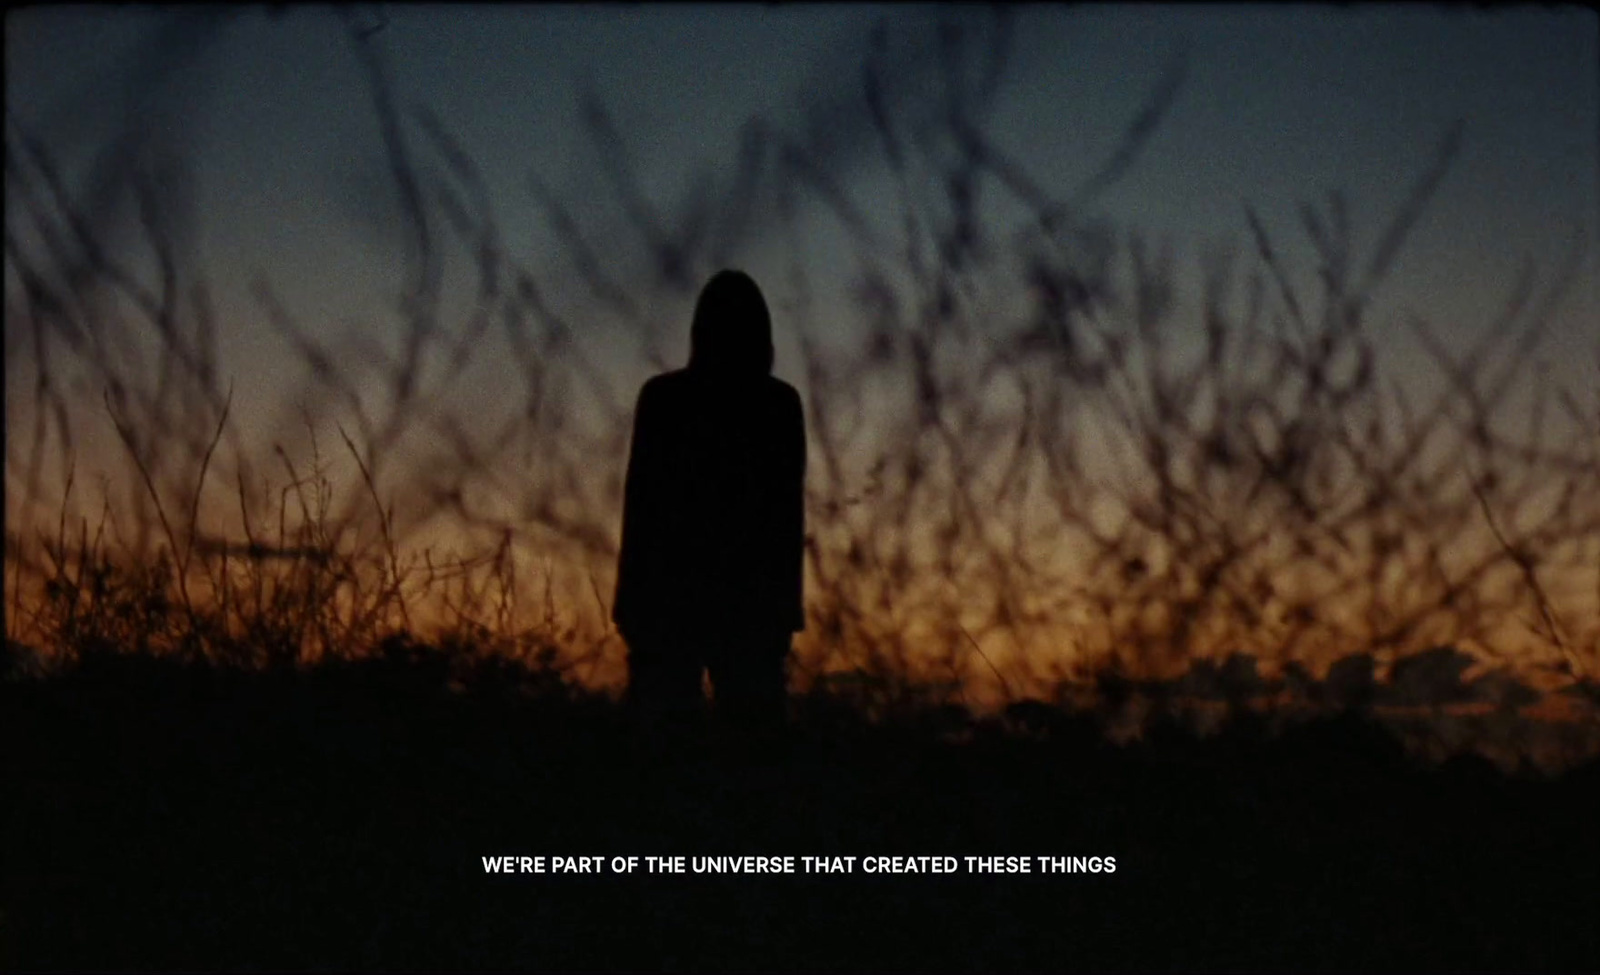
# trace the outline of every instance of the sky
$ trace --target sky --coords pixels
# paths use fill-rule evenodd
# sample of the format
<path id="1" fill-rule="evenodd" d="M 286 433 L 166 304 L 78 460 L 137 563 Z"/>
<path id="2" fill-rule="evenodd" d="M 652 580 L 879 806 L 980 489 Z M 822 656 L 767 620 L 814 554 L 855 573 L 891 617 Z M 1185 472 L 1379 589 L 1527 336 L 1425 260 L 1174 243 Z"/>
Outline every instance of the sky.
<path id="1" fill-rule="evenodd" d="M 1395 278 L 1406 286 L 1391 298 L 1447 321 L 1474 318 L 1527 257 L 1552 268 L 1576 238 L 1590 242 L 1585 278 L 1566 311 L 1559 359 L 1583 358 L 1580 323 L 1597 321 L 1595 272 L 1597 99 L 1595 18 L 1574 7 L 1472 11 L 1430 6 L 1026 6 L 1015 9 L 1014 46 L 990 123 L 997 142 L 1044 182 L 1071 187 L 1099 164 L 1172 58 L 1187 50 L 1189 70 L 1174 106 L 1129 177 L 1102 197 L 1096 209 L 1123 224 L 1171 235 L 1184 254 L 1214 239 L 1241 239 L 1246 200 L 1287 240 L 1294 238 L 1296 205 L 1342 187 L 1368 246 L 1453 119 L 1466 121 L 1463 153 Z M 202 8 L 30 7 L 6 15 L 7 108 L 83 179 L 91 154 L 134 126 L 191 160 L 197 244 L 238 329 L 255 316 L 245 286 L 262 271 L 296 309 L 358 311 L 393 289 L 393 208 L 368 95 L 334 10 L 296 6 Z M 668 213 L 704 168 L 725 179 L 745 120 L 760 114 L 793 131 L 804 126 L 806 103 L 854 98 L 870 27 L 882 21 L 906 48 L 895 63 L 916 78 L 936 20 L 957 20 L 982 34 L 991 18 L 986 8 L 823 5 L 460 7 L 363 7 L 403 102 L 429 105 L 484 170 L 512 244 L 536 269 L 562 266 L 531 206 L 530 172 L 557 188 L 591 226 L 605 227 L 594 184 L 595 156 L 576 115 L 580 85 L 593 84 L 623 132 L 645 189 Z M 872 141 L 844 124 L 838 164 L 863 182 Z M 253 361 L 270 352 L 236 335 Z"/>
<path id="2" fill-rule="evenodd" d="M 587 90 L 608 109 L 645 195 L 667 224 L 681 218 L 698 179 L 726 193 L 751 119 L 786 137 L 827 146 L 827 169 L 874 227 L 892 234 L 899 211 L 859 94 L 875 27 L 884 27 L 891 113 L 913 122 L 931 117 L 939 24 L 954 24 L 981 41 L 998 30 L 994 7 L 896 5 L 406 5 L 331 8 L 39 6 L 6 12 L 6 113 L 49 149 L 105 239 L 131 249 L 139 238 L 134 212 L 94 167 L 107 147 L 140 140 L 150 159 L 184 166 L 191 179 L 163 183 L 188 255 L 214 285 L 223 373 L 235 383 L 236 419 L 278 432 L 294 419 L 287 392 L 299 388 L 299 363 L 265 321 L 251 284 L 261 278 L 314 335 L 357 337 L 341 349 L 400 347 L 394 296 L 403 279 L 404 236 L 369 90 L 341 17 L 360 21 L 403 106 L 426 106 L 481 169 L 509 249 L 613 365 L 623 388 L 644 378 L 648 365 L 604 352 L 615 345 L 534 201 L 534 177 L 567 206 L 623 289 L 648 292 L 650 269 L 639 257 L 580 111 Z M 1463 349 L 1492 319 L 1528 261 L 1548 277 L 1575 251 L 1582 261 L 1540 353 L 1555 380 L 1580 390 L 1594 386 L 1600 301 L 1600 85 L 1597 17 L 1580 7 L 1470 8 L 1421 5 L 1154 5 L 1009 8 L 1011 47 L 984 122 L 993 143 L 1063 198 L 1099 168 L 1171 65 L 1187 66 L 1173 104 L 1124 178 L 1090 202 L 1088 215 L 1171 242 L 1184 268 L 1217 243 L 1248 244 L 1247 203 L 1294 262 L 1313 263 L 1296 208 L 1338 189 L 1348 198 L 1358 253 L 1367 253 L 1455 121 L 1463 123 L 1461 151 L 1380 296 L 1376 328 L 1399 333 L 1403 313 L 1423 314 Z M 784 286 L 787 252 L 773 194 L 753 203 L 751 225 L 729 253 L 773 295 L 779 334 L 778 374 L 797 382 L 801 371 Z M 835 293 L 818 315 L 824 338 L 848 339 L 849 246 L 813 202 L 805 266 Z M 689 298 L 652 304 L 670 364 L 685 359 Z M 465 415 L 496 405 L 505 360 L 457 396 Z M 997 225 L 1024 218 L 1000 189 L 985 196 Z M 20 344 L 9 309 L 16 276 L 7 260 L 7 349 Z"/>

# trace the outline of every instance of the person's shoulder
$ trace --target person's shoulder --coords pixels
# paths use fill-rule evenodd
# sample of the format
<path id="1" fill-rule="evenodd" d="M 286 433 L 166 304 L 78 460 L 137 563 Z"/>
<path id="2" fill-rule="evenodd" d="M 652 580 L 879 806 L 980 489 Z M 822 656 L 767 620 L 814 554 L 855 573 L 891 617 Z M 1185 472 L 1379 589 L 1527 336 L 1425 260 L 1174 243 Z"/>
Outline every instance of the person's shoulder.
<path id="1" fill-rule="evenodd" d="M 635 419 L 647 416 L 658 418 L 679 414 L 686 408 L 686 402 L 690 397 L 680 369 L 651 376 L 642 384 L 635 402 Z"/>
<path id="2" fill-rule="evenodd" d="M 657 374 L 646 381 L 645 387 L 669 388 L 682 385 L 688 381 L 689 375 L 687 368 L 679 368 Z"/>
<path id="3" fill-rule="evenodd" d="M 768 375 L 765 380 L 764 387 L 766 395 L 773 399 L 786 405 L 799 405 L 800 397 L 796 388 L 789 383 L 775 376 Z"/>
<path id="4" fill-rule="evenodd" d="M 677 369 L 655 375 L 646 381 L 641 388 L 640 399 L 650 398 L 655 399 L 680 395 L 687 384 L 686 369 Z"/>

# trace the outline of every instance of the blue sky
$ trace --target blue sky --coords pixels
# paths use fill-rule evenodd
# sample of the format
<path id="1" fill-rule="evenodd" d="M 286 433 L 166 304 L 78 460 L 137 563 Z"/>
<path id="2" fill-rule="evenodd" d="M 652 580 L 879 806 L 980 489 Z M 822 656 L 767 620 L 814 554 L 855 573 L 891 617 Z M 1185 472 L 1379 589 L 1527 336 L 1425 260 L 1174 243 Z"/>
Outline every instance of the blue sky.
<path id="1" fill-rule="evenodd" d="M 1348 194 L 1358 246 L 1367 250 L 1453 120 L 1465 121 L 1463 152 L 1384 293 L 1379 317 L 1413 309 L 1465 338 L 1492 317 L 1525 260 L 1552 271 L 1580 240 L 1586 260 L 1544 351 L 1561 377 L 1581 386 L 1593 379 L 1593 323 L 1600 320 L 1596 18 L 1580 8 L 1459 9 L 1430 6 L 1023 6 L 1013 10 L 1013 46 L 988 125 L 994 142 L 1063 194 L 1099 166 L 1166 67 L 1185 50 L 1189 71 L 1171 111 L 1128 176 L 1093 203 L 1094 214 L 1174 241 L 1182 265 L 1211 241 L 1247 242 L 1243 203 L 1251 202 L 1290 257 L 1310 262 L 1295 207 L 1337 188 Z M 195 180 L 173 201 L 192 214 L 192 252 L 217 286 L 225 370 L 237 375 L 244 414 L 265 410 L 293 373 L 287 353 L 263 326 L 248 285 L 260 273 L 313 329 L 362 329 L 388 347 L 401 237 L 370 102 L 336 12 L 318 7 L 125 8 L 30 7 L 6 14 L 7 110 L 50 146 L 77 187 L 88 187 L 95 152 L 131 130 L 146 134 L 156 153 L 186 159 Z M 580 87 L 592 84 L 617 120 L 646 193 L 670 220 L 698 173 L 726 187 L 743 125 L 755 116 L 782 132 L 804 132 L 810 105 L 857 105 L 870 28 L 885 23 L 906 117 L 927 109 L 917 98 L 936 72 L 931 60 L 937 22 L 956 21 L 980 37 L 994 28 L 988 8 L 844 5 L 447 7 L 361 7 L 402 102 L 429 106 L 483 169 L 509 245 L 581 322 L 587 313 L 566 262 L 532 203 L 530 173 L 557 190 L 627 283 L 642 272 L 613 241 L 623 229 L 576 111 Z M 830 164 L 869 216 L 894 226 L 864 114 L 856 106 L 829 122 L 836 145 Z M 758 227 L 735 256 L 778 291 L 780 242 L 773 227 Z M 820 221 L 813 253 L 819 280 L 837 280 L 834 239 Z M 669 348 L 686 334 L 686 305 L 659 308 Z M 114 241 L 131 239 L 130 209 L 106 208 L 103 229 Z M 796 373 L 792 350 L 780 349 L 779 372 Z M 1005 221 L 1004 194 L 993 192 L 996 220 Z"/>

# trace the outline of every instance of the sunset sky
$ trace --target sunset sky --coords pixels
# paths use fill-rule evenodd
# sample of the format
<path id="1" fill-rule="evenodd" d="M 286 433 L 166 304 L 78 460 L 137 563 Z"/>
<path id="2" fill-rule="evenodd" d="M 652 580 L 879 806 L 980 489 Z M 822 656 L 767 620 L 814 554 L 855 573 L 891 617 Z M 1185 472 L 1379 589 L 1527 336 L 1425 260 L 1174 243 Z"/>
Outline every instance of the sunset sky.
<path id="1" fill-rule="evenodd" d="M 1097 213 L 1174 240 L 1183 256 L 1214 240 L 1246 240 L 1242 204 L 1249 200 L 1291 250 L 1300 244 L 1294 206 L 1340 187 L 1349 194 L 1358 238 L 1367 248 L 1454 118 L 1466 121 L 1464 150 L 1387 293 L 1388 307 L 1417 309 L 1447 327 L 1479 325 L 1503 298 L 1524 258 L 1552 270 L 1580 235 L 1588 244 L 1584 274 L 1562 313 L 1549 357 L 1577 371 L 1592 368 L 1583 325 L 1600 319 L 1596 295 L 1597 147 L 1596 19 L 1580 9 L 1459 10 L 1431 7 L 1028 7 L 1015 9 L 1014 46 L 989 131 L 1044 184 L 1070 189 L 1101 164 L 1141 102 L 1180 50 L 1189 52 L 1189 74 L 1170 115 L 1129 177 L 1098 200 Z M 193 244 L 220 287 L 234 361 L 258 369 L 278 352 L 258 327 L 247 284 L 258 269 L 307 320 L 370 313 L 390 300 L 396 266 L 395 215 L 368 95 L 335 13 L 323 7 L 170 9 L 100 7 L 23 9 L 6 15 L 7 109 L 62 158 L 81 189 L 95 151 L 139 128 L 162 150 L 189 156 L 195 174 Z M 486 172 L 510 246 L 538 272 L 559 279 L 564 266 L 530 200 L 530 172 L 563 193 L 584 225 L 602 235 L 612 219 L 576 109 L 579 84 L 592 81 L 618 123 L 646 189 L 668 216 L 701 170 L 726 186 L 742 123 L 756 114 L 798 132 L 806 105 L 856 99 L 871 26 L 886 22 L 905 75 L 925 71 L 934 20 L 959 20 L 981 35 L 991 27 L 983 8 L 832 6 L 395 7 L 364 8 L 403 102 L 429 105 Z M 838 172 L 864 165 L 875 144 L 840 124 Z M 758 275 L 773 268 L 756 235 L 743 259 Z M 880 197 L 859 185 L 865 210 Z M 112 207 L 107 223 L 130 223 Z"/>
<path id="2" fill-rule="evenodd" d="M 624 289 L 643 296 L 654 282 L 578 110 L 590 87 L 609 111 L 650 205 L 670 230 L 700 179 L 724 196 L 733 184 L 742 134 L 753 118 L 783 139 L 827 147 L 820 161 L 876 230 L 893 236 L 900 216 L 860 92 L 874 26 L 884 26 L 890 113 L 910 126 L 934 113 L 939 25 L 955 24 L 982 50 L 1000 23 L 992 8 L 841 5 L 372 7 L 34 7 L 6 14 L 7 115 L 54 153 L 95 230 L 118 251 L 136 247 L 139 227 L 124 184 L 97 167 L 115 146 L 188 178 L 160 184 L 187 260 L 211 279 L 221 325 L 222 374 L 235 385 L 235 419 L 261 443 L 293 433 L 303 367 L 265 321 L 250 284 L 261 276 L 300 322 L 358 366 L 364 349 L 396 350 L 404 235 L 369 91 L 342 17 L 362 23 L 403 107 L 427 107 L 482 170 L 505 243 L 626 392 L 647 374 L 584 292 L 534 200 L 532 177 L 554 190 Z M 1249 256 L 1248 203 L 1309 286 L 1315 265 L 1296 207 L 1344 192 L 1359 255 L 1365 256 L 1455 120 L 1464 122 L 1461 152 L 1374 306 L 1373 333 L 1401 376 L 1422 359 L 1399 323 L 1411 312 L 1426 317 L 1457 348 L 1466 349 L 1504 304 L 1520 269 L 1531 261 L 1542 289 L 1574 252 L 1582 263 L 1539 354 L 1555 381 L 1581 391 L 1593 386 L 1600 303 L 1600 92 L 1597 18 L 1577 8 L 1471 10 L 1426 6 L 1021 6 L 1008 11 L 1011 45 L 984 130 L 1049 192 L 1065 197 L 1099 169 L 1171 65 L 1188 66 L 1174 103 L 1126 177 L 1089 202 L 1085 215 L 1174 244 L 1181 282 L 1194 282 L 1205 249 L 1230 242 Z M 771 185 L 752 204 L 752 222 L 727 255 L 763 283 L 775 308 L 779 376 L 801 381 L 786 288 L 786 249 Z M 804 206 L 807 269 L 819 292 L 823 338 L 849 338 L 852 253 L 815 198 Z M 462 417 L 504 410 L 518 380 L 507 356 L 493 354 L 453 397 Z M 690 294 L 651 305 L 668 364 L 684 361 Z M 997 237 L 1023 225 L 1017 203 L 993 183 L 983 189 L 983 207 Z M 27 396 L 23 355 L 8 364 L 8 425 Z M 16 274 L 7 259 L 7 351 L 28 351 L 10 312 Z M 35 236 L 8 205 L 7 230 L 26 246 Z M 425 140 L 414 125 L 406 134 L 421 159 Z"/>

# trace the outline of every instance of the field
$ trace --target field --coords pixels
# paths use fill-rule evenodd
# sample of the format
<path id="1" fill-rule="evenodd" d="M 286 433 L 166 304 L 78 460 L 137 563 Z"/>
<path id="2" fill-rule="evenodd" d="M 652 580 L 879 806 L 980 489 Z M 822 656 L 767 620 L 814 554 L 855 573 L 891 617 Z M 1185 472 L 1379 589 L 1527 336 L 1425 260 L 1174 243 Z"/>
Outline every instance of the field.
<path id="1" fill-rule="evenodd" d="M 1581 246 L 1555 268 L 1528 267 L 1479 321 L 1438 323 L 1384 302 L 1410 238 L 1442 198 L 1469 134 L 1416 133 L 1416 165 L 1394 210 L 1363 229 L 1345 192 L 1316 194 L 1288 233 L 1245 202 L 1239 238 L 1183 268 L 1172 247 L 1096 214 L 1097 199 L 1133 169 L 1184 90 L 1181 56 L 1077 186 L 1023 171 L 984 121 L 1005 56 L 1002 30 L 946 29 L 932 64 L 893 60 L 881 35 L 850 99 L 814 106 L 822 123 L 798 134 L 757 116 L 741 129 L 741 152 L 674 207 L 647 199 L 627 134 L 594 92 L 581 94 L 582 135 L 600 155 L 604 195 L 566 198 L 533 175 L 530 200 L 500 200 L 447 123 L 395 90 L 375 27 L 335 14 L 370 100 L 393 200 L 396 285 L 365 326 L 342 330 L 258 278 L 251 328 L 286 349 L 278 402 L 246 401 L 221 355 L 209 264 L 184 240 L 182 172 L 108 149 L 100 171 L 138 217 L 135 241 L 112 240 L 20 114 L 7 111 L 5 652 L 0 673 L 0 966 L 10 969 L 1304 970 L 1325 969 L 1572 970 L 1600 965 L 1600 405 L 1593 389 L 1546 382 L 1544 342 L 1586 272 Z M 619 702 L 625 647 L 609 616 L 633 392 L 647 375 L 682 363 L 678 339 L 705 276 L 763 253 L 783 375 L 802 392 L 807 430 L 806 627 L 793 648 L 786 737 L 755 743 L 709 721 L 674 730 L 640 728 Z M 490 874 L 484 857 L 777 855 L 1114 856 L 1111 873 L 779 876 Z M 533 223 L 566 264 L 549 269 L 506 243 Z M 818 240 L 848 265 L 834 280 L 817 278 Z"/>
<path id="2" fill-rule="evenodd" d="M 1204 740 L 1173 724 L 1158 724 L 1142 742 L 1118 748 L 1103 741 L 1094 716 L 1042 708 L 966 725 L 955 742 L 950 715 L 908 715 L 874 726 L 821 699 L 797 699 L 793 739 L 760 754 L 707 728 L 675 739 L 637 735 L 610 700 L 530 680 L 518 691 L 502 673 L 447 688 L 418 668 L 367 666 L 261 676 L 153 660 L 123 659 L 41 684 L 4 684 L 7 867 L 3 897 L 6 967 L 20 969 L 280 969 L 1025 970 L 1586 969 L 1600 959 L 1595 868 L 1600 865 L 1600 764 L 1591 762 L 1560 777 L 1509 776 L 1470 756 L 1431 767 L 1405 757 L 1394 735 L 1357 716 L 1323 716 L 1275 736 L 1247 717 Z M 946 875 L 486 875 L 486 855 L 1113 855 L 1114 874 Z"/>

